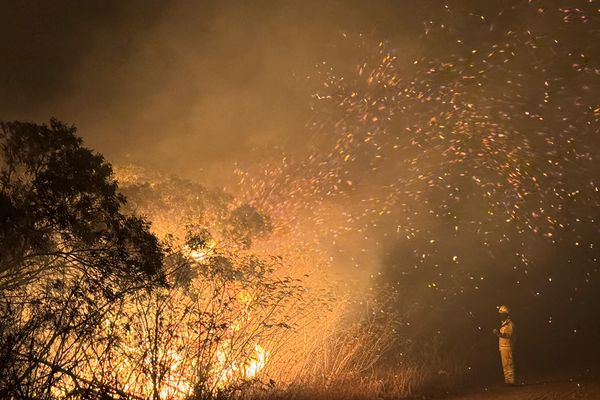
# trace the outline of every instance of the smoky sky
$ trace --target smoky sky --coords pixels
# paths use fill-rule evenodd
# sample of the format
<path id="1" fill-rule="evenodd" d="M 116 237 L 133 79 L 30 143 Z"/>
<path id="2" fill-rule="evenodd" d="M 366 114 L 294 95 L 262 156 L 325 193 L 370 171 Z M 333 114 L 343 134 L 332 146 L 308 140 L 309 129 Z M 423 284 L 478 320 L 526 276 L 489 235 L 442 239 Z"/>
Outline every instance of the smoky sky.
<path id="1" fill-rule="evenodd" d="M 346 55 L 336 45 L 342 33 L 362 33 L 393 40 L 411 52 L 411 41 L 423 32 L 423 24 L 430 16 L 443 9 L 440 1 L 258 1 L 248 2 L 160 1 L 46 2 L 24 1 L 2 5 L 0 50 L 3 56 L 0 66 L 0 117 L 5 120 L 22 119 L 43 122 L 52 116 L 77 126 L 87 145 L 104 154 L 111 162 L 133 162 L 218 185 L 227 177 L 205 172 L 229 170 L 234 163 L 248 161 L 257 149 L 301 150 L 308 145 L 305 125 L 310 116 L 308 105 L 312 88 L 306 78 L 322 60 L 341 59 Z M 506 2 L 484 5 L 474 1 L 455 3 L 457 27 L 468 12 L 492 13 L 506 6 Z"/>

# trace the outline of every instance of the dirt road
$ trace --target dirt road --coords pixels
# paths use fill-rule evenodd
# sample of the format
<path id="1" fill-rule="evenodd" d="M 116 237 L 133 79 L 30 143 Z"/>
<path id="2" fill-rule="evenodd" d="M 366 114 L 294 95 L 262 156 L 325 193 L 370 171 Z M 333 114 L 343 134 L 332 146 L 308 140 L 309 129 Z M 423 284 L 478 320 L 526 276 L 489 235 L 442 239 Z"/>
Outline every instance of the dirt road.
<path id="1" fill-rule="evenodd" d="M 575 380 L 567 379 L 569 380 L 558 381 L 538 382 L 519 385 L 514 387 L 494 386 L 478 388 L 471 391 L 465 394 L 446 397 L 444 400 L 600 400 L 600 380 L 593 380 L 587 379 Z"/>

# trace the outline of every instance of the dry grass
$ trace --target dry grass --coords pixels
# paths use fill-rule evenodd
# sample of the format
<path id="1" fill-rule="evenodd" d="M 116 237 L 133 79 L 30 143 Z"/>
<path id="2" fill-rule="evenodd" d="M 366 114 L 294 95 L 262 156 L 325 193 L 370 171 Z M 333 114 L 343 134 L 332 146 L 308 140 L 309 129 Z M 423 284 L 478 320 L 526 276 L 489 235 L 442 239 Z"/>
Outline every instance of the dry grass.
<path id="1" fill-rule="evenodd" d="M 307 330 L 305 340 L 294 340 L 302 336 L 296 332 L 291 336 L 287 345 L 280 349 L 279 356 L 266 369 L 261 379 L 267 382 L 262 388 L 245 391 L 241 397 L 248 400 L 326 399 L 398 399 L 413 398 L 427 394 L 442 392 L 464 382 L 465 366 L 442 354 L 440 341 L 432 339 L 426 349 L 416 349 L 414 340 L 403 338 L 391 328 L 389 322 L 367 308 L 361 312 L 348 314 L 348 309 L 341 305 L 326 314 L 327 318 L 317 319 Z M 394 354 L 397 350 L 404 353 Z"/>
<path id="2" fill-rule="evenodd" d="M 242 397 L 246 399 L 273 400 L 300 400 L 319 399 L 323 400 L 334 399 L 362 400 L 373 399 L 398 399 L 411 398 L 423 394 L 435 377 L 423 367 L 412 366 L 396 371 L 389 371 L 368 376 L 360 376 L 353 374 L 338 377 L 330 381 L 325 385 L 317 385 L 313 383 L 305 382 L 294 383 L 284 387 L 270 387 L 258 392 L 248 393 Z"/>
<path id="3" fill-rule="evenodd" d="M 404 399 L 445 392 L 464 383 L 465 366 L 433 352 L 426 355 L 421 353 L 419 360 L 415 354 L 408 360 L 391 362 L 380 358 L 381 352 L 388 350 L 383 345 L 394 341 L 384 332 L 359 332 L 352 330 L 352 335 L 334 335 L 321 342 L 320 350 L 313 353 L 312 357 L 300 374 L 286 384 L 272 381 L 261 390 L 247 393 L 241 397 L 245 399 L 274 400 L 344 399 L 353 400 L 382 399 Z"/>

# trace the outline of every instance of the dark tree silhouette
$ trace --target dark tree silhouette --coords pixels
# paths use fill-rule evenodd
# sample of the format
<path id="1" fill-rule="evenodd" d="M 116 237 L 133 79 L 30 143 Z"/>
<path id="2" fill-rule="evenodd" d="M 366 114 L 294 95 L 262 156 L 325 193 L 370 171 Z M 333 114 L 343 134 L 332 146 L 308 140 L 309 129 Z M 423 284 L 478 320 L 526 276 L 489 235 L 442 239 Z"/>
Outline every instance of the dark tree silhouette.
<path id="1" fill-rule="evenodd" d="M 165 282 L 163 267 L 163 250 L 157 238 L 150 232 L 148 223 L 143 219 L 124 212 L 125 197 L 120 194 L 109 163 L 100 155 L 83 146 L 75 128 L 53 119 L 47 124 L 16 122 L 0 122 L 0 398 L 55 398 L 53 391 L 60 382 L 71 382 L 72 387 L 61 389 L 72 397 L 102 397 L 103 393 L 119 394 L 119 390 L 106 383 L 78 374 L 83 364 L 94 360 L 89 350 L 109 313 L 127 294 Z"/>
<path id="2" fill-rule="evenodd" d="M 104 275 L 115 274 L 132 279 L 143 279 L 160 274 L 162 254 L 156 237 L 149 232 L 147 223 L 138 217 L 124 215 L 121 210 L 126 198 L 118 193 L 111 167 L 102 156 L 82 146 L 82 140 L 75 134 L 76 128 L 52 119 L 48 125 L 22 122 L 1 122 L 0 127 L 0 290 L 25 284 L 56 265 L 66 263 Z"/>

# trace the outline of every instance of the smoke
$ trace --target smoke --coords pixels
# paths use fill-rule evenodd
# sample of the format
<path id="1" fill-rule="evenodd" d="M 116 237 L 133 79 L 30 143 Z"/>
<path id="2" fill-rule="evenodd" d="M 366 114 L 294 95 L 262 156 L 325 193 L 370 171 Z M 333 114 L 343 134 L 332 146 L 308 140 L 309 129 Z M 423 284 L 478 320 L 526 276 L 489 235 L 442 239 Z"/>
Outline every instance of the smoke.
<path id="1" fill-rule="evenodd" d="M 130 161 L 218 185 L 232 178 L 222 171 L 231 171 L 234 162 L 254 161 L 256 148 L 268 152 L 304 150 L 307 144 L 305 124 L 311 115 L 306 103 L 312 91 L 306 80 L 320 61 L 346 57 L 336 48 L 340 33 L 392 29 L 399 35 L 409 27 L 419 28 L 420 23 L 406 16 L 396 2 L 369 3 L 355 2 L 214 2 L 178 1 L 167 4 L 159 2 L 107 2 L 101 7 L 64 1 L 48 6 L 31 3 L 16 5 L 5 13 L 14 17 L 3 25 L 6 41 L 2 47 L 8 63 L 3 64 L 5 88 L 2 95 L 3 118 L 46 120 L 51 115 L 76 124 L 87 143 L 115 162 Z"/>

